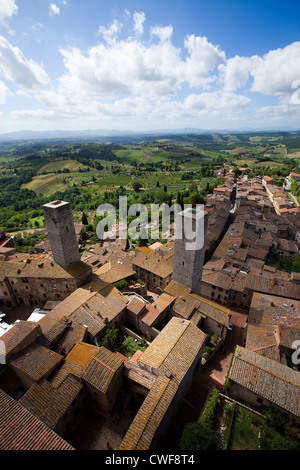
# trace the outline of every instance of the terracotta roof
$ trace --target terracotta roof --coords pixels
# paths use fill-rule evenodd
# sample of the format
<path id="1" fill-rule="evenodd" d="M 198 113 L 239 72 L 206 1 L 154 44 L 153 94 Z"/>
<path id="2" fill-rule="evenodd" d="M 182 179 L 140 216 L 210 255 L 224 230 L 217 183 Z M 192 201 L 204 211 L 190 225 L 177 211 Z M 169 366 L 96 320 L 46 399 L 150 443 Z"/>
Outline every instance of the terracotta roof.
<path id="1" fill-rule="evenodd" d="M 69 374 L 71 374 L 78 378 L 82 377 L 85 368 L 91 359 L 91 357 L 99 351 L 99 347 L 82 342 L 78 342 L 73 348 L 69 354 L 67 355 L 63 364 L 55 374 L 51 377 L 51 381 L 52 385 L 56 388 L 66 379 Z"/>
<path id="2" fill-rule="evenodd" d="M 137 266 L 154 274 L 159 277 L 163 278 L 167 277 L 172 274 L 173 270 L 173 262 L 170 261 L 171 258 L 167 257 L 167 255 L 160 255 L 158 252 L 146 253 L 141 252 L 134 257 L 132 261 L 133 269 Z"/>
<path id="3" fill-rule="evenodd" d="M 278 241 L 278 245 L 277 249 L 291 252 L 296 253 L 298 253 L 299 250 L 296 243 L 293 241 L 281 238 L 279 238 Z"/>
<path id="4" fill-rule="evenodd" d="M 5 343 L 6 351 L 6 355 L 9 356 L 16 350 L 20 350 L 23 344 L 25 348 L 28 344 L 28 342 L 34 342 L 35 339 L 41 332 L 40 326 L 34 322 L 24 321 L 20 321 L 15 323 L 14 326 L 3 335 L 1 336 L 1 340 Z M 32 335 L 32 339 L 30 341 L 30 335 Z M 35 331 L 35 335 L 31 334 Z"/>
<path id="5" fill-rule="evenodd" d="M 125 265 L 121 265 L 115 264 L 109 269 L 105 272 L 101 272 L 102 267 L 100 269 L 96 271 L 96 273 L 100 278 L 106 282 L 113 283 L 131 276 L 135 275 L 137 273 L 130 267 Z"/>
<path id="6" fill-rule="evenodd" d="M 300 373 L 277 362 L 241 347 L 237 346 L 230 371 L 229 378 L 234 382 L 262 397 L 268 400 L 283 409 L 300 418 Z"/>
<path id="7" fill-rule="evenodd" d="M 228 326 L 230 310 L 222 305 L 218 304 L 199 295 L 190 292 L 190 289 L 172 280 L 165 290 L 165 292 L 172 292 L 176 297 L 172 310 L 176 314 L 190 321 L 194 314 L 194 323 L 196 314 L 200 321 L 200 317 L 208 317 L 226 326 Z"/>
<path id="8" fill-rule="evenodd" d="M 83 385 L 73 376 L 69 374 L 57 389 L 49 382 L 45 379 L 38 383 L 33 384 L 25 394 L 19 401 L 27 409 L 53 430 L 63 417 L 69 407 L 80 392 L 83 387 Z"/>
<path id="9" fill-rule="evenodd" d="M 277 330 L 278 334 L 278 338 L 280 346 L 284 346 L 290 349 L 297 349 L 293 347 L 293 345 L 294 341 L 299 340 L 300 336 L 300 316 L 299 314 L 298 320 L 297 324 L 287 325 L 283 323 L 278 325 Z M 300 314 L 300 310 L 299 313 Z"/>
<path id="10" fill-rule="evenodd" d="M 75 450 L 65 441 L 19 403 L 14 400 L 0 389 L 0 450 Z"/>
<path id="11" fill-rule="evenodd" d="M 88 364 L 85 369 L 82 379 L 100 391 L 105 394 L 112 380 L 117 372 L 123 367 L 124 361 L 117 355 L 111 352 L 104 347 L 100 347 L 98 351 L 91 358 Z"/>
<path id="12" fill-rule="evenodd" d="M 63 335 L 55 346 L 56 351 L 60 352 L 61 350 L 64 354 L 68 354 L 77 343 L 84 340 L 87 332 L 87 327 L 86 327 L 75 322 L 71 322 L 66 329 Z"/>
<path id="13" fill-rule="evenodd" d="M 291 326 L 300 323 L 300 302 L 292 299 L 257 293 L 254 293 L 252 299 L 248 318 L 248 322 L 246 342 L 246 348 L 260 353 L 262 348 L 277 346 L 276 341 L 276 337 L 277 327 L 281 324 Z M 267 351 L 262 351 L 264 355 Z M 278 354 L 274 359 L 277 357 L 280 361 Z"/>
<path id="14" fill-rule="evenodd" d="M 81 342 L 79 342 L 66 357 L 66 361 L 82 367 L 85 367 L 88 363 L 93 355 L 98 352 L 99 348 L 96 346 L 87 343 Z"/>
<path id="15" fill-rule="evenodd" d="M 177 392 L 177 385 L 166 377 L 159 377 L 151 389 L 144 401 L 136 416 L 126 434 L 118 450 L 146 450 L 150 448 L 156 432 L 160 424 L 172 402 Z"/>
<path id="16" fill-rule="evenodd" d="M 9 361 L 10 365 L 19 370 L 23 373 L 27 375 L 31 380 L 38 381 L 46 375 L 51 371 L 63 361 L 63 357 L 55 352 L 38 344 L 35 344 L 28 347 L 12 359 Z"/>
<path id="17" fill-rule="evenodd" d="M 264 176 L 262 179 L 267 182 L 268 181 L 274 181 L 274 179 L 268 176 Z"/>
<path id="18" fill-rule="evenodd" d="M 27 258 L 26 262 L 22 261 L 0 261 L 0 267 L 1 279 L 13 277 L 14 278 L 44 278 L 67 279 L 75 278 L 91 270 L 90 266 L 80 261 L 72 264 L 69 268 L 65 269 L 55 262 L 48 259 L 39 260 Z"/>
<path id="19" fill-rule="evenodd" d="M 171 281 L 165 289 L 165 292 L 175 297 L 183 295 L 181 296 L 183 296 L 191 292 L 191 289 L 173 280 L 171 280 Z"/>
<path id="20" fill-rule="evenodd" d="M 149 326 L 153 325 L 155 321 L 161 314 L 163 312 L 174 302 L 175 299 L 176 298 L 166 293 L 163 293 L 157 298 L 153 304 L 148 304 L 145 309 L 142 313 L 140 317 L 140 318 L 143 322 Z"/>
<path id="21" fill-rule="evenodd" d="M 148 347 L 138 360 L 139 363 L 157 370 L 163 374 L 169 371 L 177 385 L 181 382 L 195 360 L 205 341 L 206 335 L 194 325 L 188 321 L 173 317 L 161 332 Z"/>
<path id="22" fill-rule="evenodd" d="M 137 315 L 139 315 L 144 309 L 146 304 L 139 298 L 135 296 L 133 296 L 133 297 L 129 302 L 127 305 L 127 309 L 131 312 Z"/>
<path id="23" fill-rule="evenodd" d="M 40 320 L 39 324 L 44 335 L 47 336 L 53 327 L 59 323 L 65 317 L 87 327 L 89 332 L 94 336 L 98 334 L 103 329 L 107 323 L 112 320 L 125 309 L 127 300 L 118 290 L 111 285 L 100 280 L 95 282 L 78 289 L 71 294 L 44 317 Z"/>

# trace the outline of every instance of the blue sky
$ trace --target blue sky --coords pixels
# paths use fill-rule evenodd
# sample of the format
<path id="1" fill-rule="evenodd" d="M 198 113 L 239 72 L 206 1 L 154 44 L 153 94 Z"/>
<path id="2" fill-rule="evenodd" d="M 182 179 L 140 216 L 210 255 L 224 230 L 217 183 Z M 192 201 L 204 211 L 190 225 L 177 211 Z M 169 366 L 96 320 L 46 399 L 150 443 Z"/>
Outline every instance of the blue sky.
<path id="1" fill-rule="evenodd" d="M 202 129 L 300 129 L 300 5 L 299 1 L 175 0 L 0 0 L 0 133 L 26 129 L 35 130 L 51 130 L 110 129 L 133 130 L 174 129 L 190 127 Z"/>

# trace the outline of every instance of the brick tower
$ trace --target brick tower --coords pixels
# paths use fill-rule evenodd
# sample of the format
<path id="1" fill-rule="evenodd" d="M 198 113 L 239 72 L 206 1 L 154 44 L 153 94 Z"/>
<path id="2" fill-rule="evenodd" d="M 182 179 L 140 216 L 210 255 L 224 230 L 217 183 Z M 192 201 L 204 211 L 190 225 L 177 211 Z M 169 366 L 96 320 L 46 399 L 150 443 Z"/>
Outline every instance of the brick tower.
<path id="1" fill-rule="evenodd" d="M 205 252 L 207 228 L 208 224 L 208 214 L 201 209 L 196 209 L 188 208 L 177 214 L 175 224 L 175 248 L 174 252 L 173 279 L 174 280 L 192 289 L 193 293 L 200 294 L 202 274 Z"/>
<path id="2" fill-rule="evenodd" d="M 54 261 L 66 269 L 72 264 L 80 261 L 80 256 L 76 237 L 73 217 L 71 207 L 69 202 L 59 201 L 54 201 L 43 206 L 43 207 L 48 236 L 53 256 Z"/>

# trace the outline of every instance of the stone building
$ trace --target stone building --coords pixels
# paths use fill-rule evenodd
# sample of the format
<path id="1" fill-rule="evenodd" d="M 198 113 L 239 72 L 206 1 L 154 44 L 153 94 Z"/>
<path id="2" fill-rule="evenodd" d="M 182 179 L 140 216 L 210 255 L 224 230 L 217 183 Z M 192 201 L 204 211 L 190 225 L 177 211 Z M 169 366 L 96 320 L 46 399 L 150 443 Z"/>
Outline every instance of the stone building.
<path id="1" fill-rule="evenodd" d="M 169 253 L 163 255 L 147 248 L 145 251 L 138 251 L 138 254 L 132 259 L 132 268 L 140 279 L 145 282 L 149 290 L 159 293 L 162 293 L 167 285 L 171 281 L 173 269 L 173 250 Z"/>
<path id="2" fill-rule="evenodd" d="M 120 446 L 119 450 L 146 450 L 156 448 L 161 437 L 165 434 L 172 419 L 178 410 L 181 403 L 191 384 L 195 370 L 200 364 L 205 341 L 206 335 L 189 321 L 173 317 L 166 326 L 146 350 L 138 358 L 133 365 L 131 360 L 126 363 L 125 369 L 132 366 L 130 377 L 134 377 L 135 384 L 139 382 L 149 388 L 149 392 L 143 402 L 141 407 L 128 430 Z"/>
<path id="3" fill-rule="evenodd" d="M 88 393 L 97 404 L 97 409 L 101 411 L 104 415 L 109 415 L 114 405 L 122 384 L 122 370 L 124 362 L 119 356 L 111 352 L 104 347 L 100 347 L 96 353 L 91 358 L 85 369 L 82 379 Z"/>
<path id="4" fill-rule="evenodd" d="M 63 267 L 68 268 L 73 263 L 79 262 L 80 258 L 75 230 L 73 217 L 70 204 L 68 202 L 60 201 L 54 201 L 43 206 L 45 220 L 47 228 L 48 236 L 54 261 Z"/>
<path id="5" fill-rule="evenodd" d="M 219 304 L 194 293 L 187 287 L 174 281 L 172 281 L 166 289 L 166 293 L 170 294 L 174 296 L 174 301 L 171 308 L 171 314 L 176 317 L 182 318 L 190 321 L 204 332 L 216 336 L 222 340 L 225 340 L 230 319 L 230 310 L 227 308 Z"/>
<path id="6" fill-rule="evenodd" d="M 300 409 L 299 405 L 300 383 L 300 372 L 291 369 L 277 362 L 259 354 L 237 346 L 229 373 L 230 395 L 236 399 L 245 401 L 255 407 L 264 406 L 268 407 L 272 406 L 278 409 L 294 421 L 300 423 Z"/>
<path id="7" fill-rule="evenodd" d="M 175 225 L 175 247 L 173 273 L 172 279 L 191 288 L 194 293 L 199 294 L 201 286 L 202 272 L 205 254 L 206 244 L 206 237 L 208 222 L 208 214 L 201 210 L 190 208 L 177 214 Z"/>
<path id="8" fill-rule="evenodd" d="M 60 301 L 64 299 L 79 287 L 85 284 L 89 281 L 91 271 L 91 267 L 80 261 L 73 263 L 67 269 L 48 259 L 40 260 L 30 258 L 18 261 L 0 261 L 0 305 L 12 306 L 25 304 L 30 305 L 42 306 L 48 301 Z"/>

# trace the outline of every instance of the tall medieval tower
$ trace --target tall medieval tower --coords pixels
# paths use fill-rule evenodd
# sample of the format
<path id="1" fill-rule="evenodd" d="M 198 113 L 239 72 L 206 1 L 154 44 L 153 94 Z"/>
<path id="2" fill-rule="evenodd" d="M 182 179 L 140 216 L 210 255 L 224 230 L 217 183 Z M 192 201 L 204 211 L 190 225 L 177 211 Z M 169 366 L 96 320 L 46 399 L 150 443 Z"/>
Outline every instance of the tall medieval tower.
<path id="1" fill-rule="evenodd" d="M 76 237 L 73 217 L 71 207 L 69 202 L 59 201 L 54 201 L 43 206 L 43 207 L 48 236 L 53 256 L 54 261 L 63 267 L 68 268 L 73 263 L 81 261 Z"/>
<path id="2" fill-rule="evenodd" d="M 177 214 L 175 222 L 175 248 L 174 252 L 173 279 L 174 280 L 190 288 L 195 294 L 200 294 L 202 274 L 205 254 L 206 238 L 208 222 L 208 214 L 201 209 L 188 208 Z"/>

